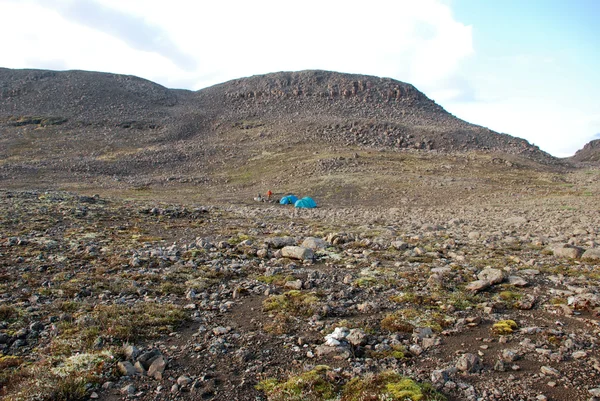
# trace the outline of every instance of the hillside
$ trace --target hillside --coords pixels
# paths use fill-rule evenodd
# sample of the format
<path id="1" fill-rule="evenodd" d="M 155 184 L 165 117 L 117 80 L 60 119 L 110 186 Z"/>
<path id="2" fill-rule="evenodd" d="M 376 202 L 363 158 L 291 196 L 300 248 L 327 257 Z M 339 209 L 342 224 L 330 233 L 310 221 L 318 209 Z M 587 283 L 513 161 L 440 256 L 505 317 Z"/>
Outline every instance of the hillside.
<path id="1" fill-rule="evenodd" d="M 576 152 L 576 154 L 569 159 L 576 162 L 585 163 L 600 163 L 600 139 L 596 139 L 589 142 L 581 149 Z"/>
<path id="2" fill-rule="evenodd" d="M 153 188 L 178 184 L 207 188 L 205 193 L 228 198 L 242 193 L 245 198 L 257 188 L 272 187 L 282 191 L 305 189 L 330 197 L 341 188 L 357 202 L 372 188 L 385 187 L 392 192 L 403 193 L 408 190 L 393 179 L 414 162 L 418 167 L 409 171 L 421 177 L 424 171 L 434 180 L 442 177 L 435 167 L 438 163 L 483 171 L 480 165 L 488 166 L 491 172 L 502 172 L 493 164 L 525 166 L 551 171 L 561 163 L 526 141 L 471 124 L 454 117 L 411 85 L 386 78 L 321 71 L 282 72 L 234 80 L 195 92 L 169 89 L 136 77 L 81 71 L 56 72 L 52 71 L 0 69 L 0 182 L 9 187 L 27 186 L 57 188 L 89 187 L 114 188 Z M 472 163 L 464 156 L 474 151 L 483 158 Z M 420 163 L 419 159 L 430 159 L 429 163 Z"/>

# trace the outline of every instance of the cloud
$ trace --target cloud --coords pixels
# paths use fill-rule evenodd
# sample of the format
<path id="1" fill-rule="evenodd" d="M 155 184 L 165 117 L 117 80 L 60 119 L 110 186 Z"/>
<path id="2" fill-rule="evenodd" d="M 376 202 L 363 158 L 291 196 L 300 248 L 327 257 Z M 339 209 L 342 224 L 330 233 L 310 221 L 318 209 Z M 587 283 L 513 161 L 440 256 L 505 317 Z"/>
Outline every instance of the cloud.
<path id="1" fill-rule="evenodd" d="M 145 19 L 139 16 L 126 13 L 104 5 L 94 0 L 37 0 L 39 5 L 52 9 L 68 20 L 108 34 L 124 42 L 133 49 L 157 53 L 167 58 L 183 70 L 193 70 L 197 63 L 195 59 L 178 48 L 177 44 L 172 41 L 167 31 L 157 25 L 148 23 Z"/>

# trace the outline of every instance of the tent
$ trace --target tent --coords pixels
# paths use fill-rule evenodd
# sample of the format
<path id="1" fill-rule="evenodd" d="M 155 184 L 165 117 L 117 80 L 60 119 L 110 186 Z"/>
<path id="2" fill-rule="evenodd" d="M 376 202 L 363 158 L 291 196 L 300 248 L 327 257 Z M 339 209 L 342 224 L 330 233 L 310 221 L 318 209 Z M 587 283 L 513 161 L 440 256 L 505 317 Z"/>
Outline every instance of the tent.
<path id="1" fill-rule="evenodd" d="M 317 206 L 316 202 L 311 198 L 309 197 L 305 197 L 301 199 L 296 201 L 294 205 L 297 208 L 316 208 Z"/>
<path id="2" fill-rule="evenodd" d="M 295 204 L 298 199 L 295 195 L 289 194 L 291 195 L 284 196 L 282 199 L 281 197 L 280 204 L 286 205 L 284 204 Z"/>

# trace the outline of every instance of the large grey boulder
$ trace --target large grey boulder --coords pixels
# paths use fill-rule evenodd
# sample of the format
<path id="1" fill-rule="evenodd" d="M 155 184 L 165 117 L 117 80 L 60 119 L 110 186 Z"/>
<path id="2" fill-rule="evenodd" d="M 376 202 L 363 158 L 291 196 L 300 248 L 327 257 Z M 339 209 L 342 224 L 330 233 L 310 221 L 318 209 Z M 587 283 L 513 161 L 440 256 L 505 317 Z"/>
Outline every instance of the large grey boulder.
<path id="1" fill-rule="evenodd" d="M 302 245 L 303 247 L 315 250 L 326 249 L 329 244 L 324 240 L 320 238 L 312 237 L 308 237 L 303 241 Z"/>
<path id="2" fill-rule="evenodd" d="M 314 257 L 314 253 L 312 249 L 307 248 L 299 246 L 286 246 L 281 249 L 281 255 L 288 258 L 302 260 L 312 260 Z"/>
<path id="3" fill-rule="evenodd" d="M 556 245 L 551 248 L 555 256 L 563 258 L 568 258 L 575 259 L 581 257 L 584 251 L 582 248 L 571 246 L 567 244 L 559 244 L 561 245 Z"/>
<path id="4" fill-rule="evenodd" d="M 581 257 L 583 260 L 600 261 L 600 248 L 590 248 L 583 253 Z"/>
<path id="5" fill-rule="evenodd" d="M 498 284 L 504 281 L 505 277 L 505 273 L 501 270 L 488 267 L 485 267 L 476 277 L 480 280 L 488 281 L 491 285 Z"/>

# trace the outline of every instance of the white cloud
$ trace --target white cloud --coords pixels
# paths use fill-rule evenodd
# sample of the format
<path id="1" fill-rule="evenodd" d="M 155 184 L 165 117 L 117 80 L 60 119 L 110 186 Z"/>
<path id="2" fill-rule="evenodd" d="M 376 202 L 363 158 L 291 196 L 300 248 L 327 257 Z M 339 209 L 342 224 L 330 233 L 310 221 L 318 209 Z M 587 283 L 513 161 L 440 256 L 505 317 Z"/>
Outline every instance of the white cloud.
<path id="1" fill-rule="evenodd" d="M 456 72 L 461 61 L 472 53 L 471 29 L 454 20 L 448 7 L 436 0 L 412 1 L 323 1 L 310 0 L 300 3 L 283 2 L 275 0 L 202 2 L 179 0 L 167 2 L 156 0 L 33 0 L 5 1 L 0 6 L 0 14 L 7 16 L 8 23 L 0 26 L 0 34 L 11 37 L 11 51 L 0 54 L 0 65 L 15 67 L 36 67 L 59 66 L 134 74 L 171 86 L 186 86 L 195 89 L 238 77 L 284 70 L 323 69 L 386 76 L 406 81 L 421 87 L 431 88 Z M 187 68 L 182 61 L 188 58 L 197 68 Z M 27 14 L 28 23 L 23 24 L 23 19 L 9 17 Z"/>

